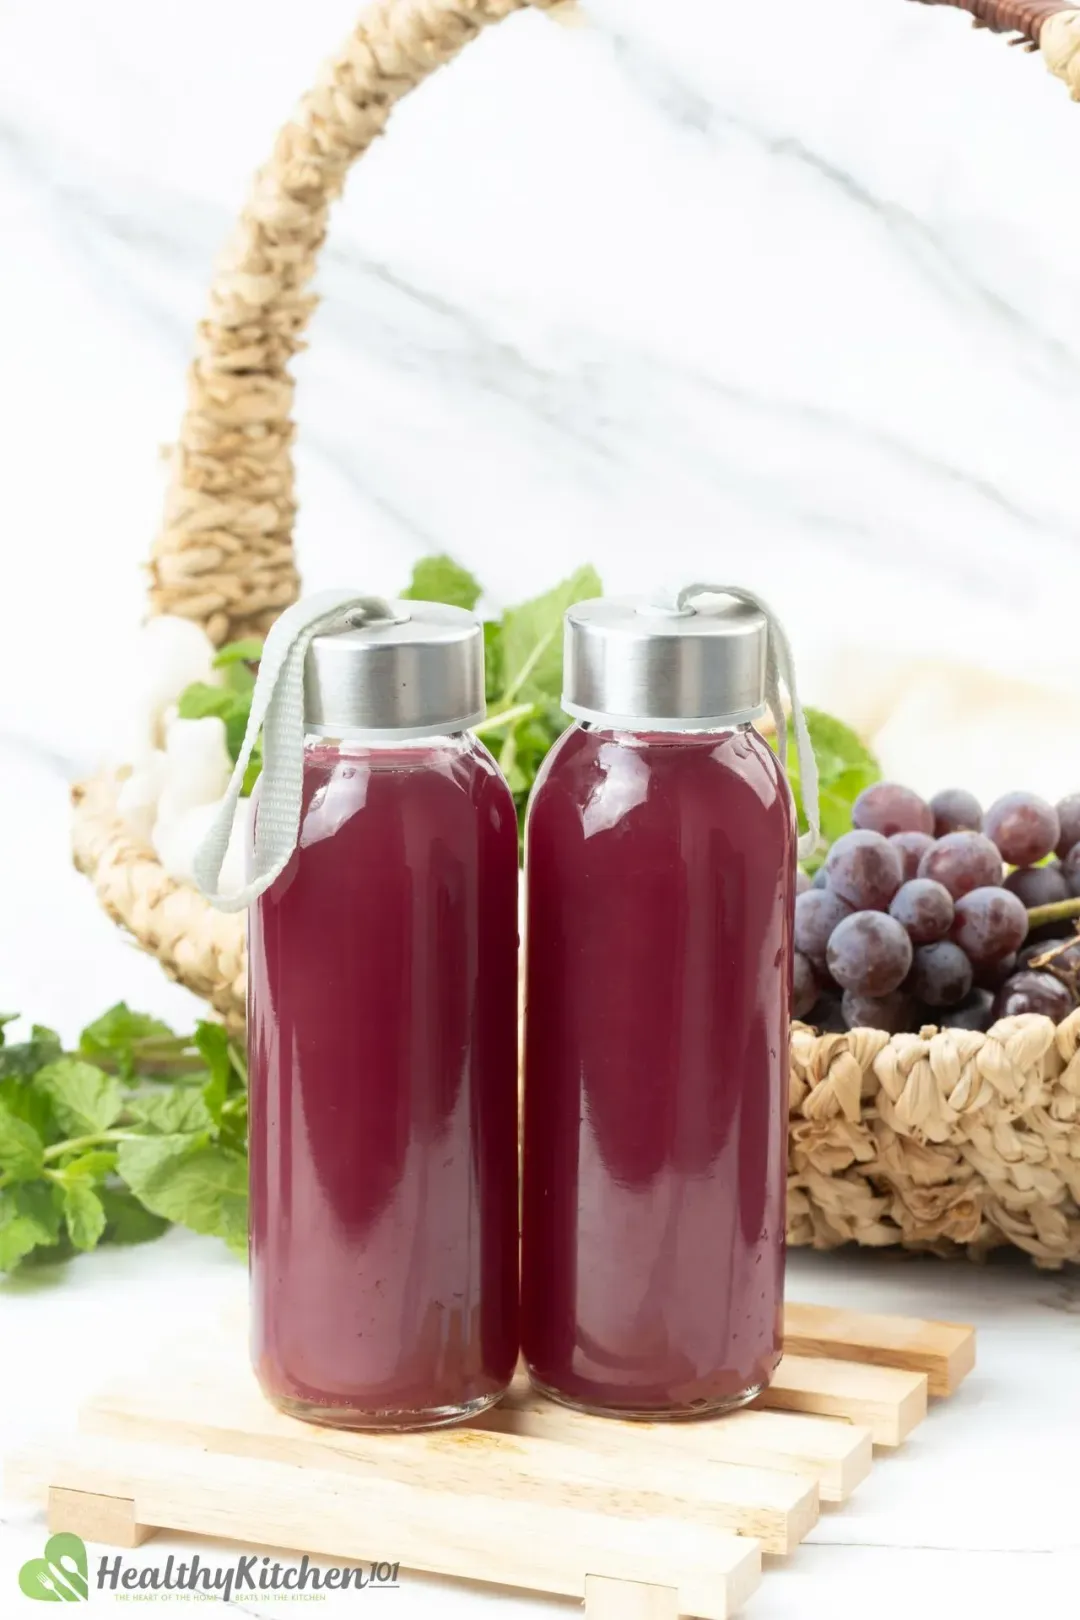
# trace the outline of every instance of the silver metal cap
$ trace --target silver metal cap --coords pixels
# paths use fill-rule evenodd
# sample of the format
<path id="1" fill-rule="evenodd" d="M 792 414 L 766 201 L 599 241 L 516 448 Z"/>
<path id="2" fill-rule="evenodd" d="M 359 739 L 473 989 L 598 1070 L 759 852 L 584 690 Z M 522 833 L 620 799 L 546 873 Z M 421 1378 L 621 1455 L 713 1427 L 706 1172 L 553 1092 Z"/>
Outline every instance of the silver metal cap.
<path id="1" fill-rule="evenodd" d="M 575 604 L 566 613 L 563 708 L 578 719 L 632 727 L 648 720 L 667 729 L 707 729 L 714 725 L 746 723 L 765 711 L 766 669 L 768 629 L 765 615 L 755 607 L 727 596 L 701 600 L 683 611 L 668 610 L 635 598 L 600 598 Z"/>
<path id="2" fill-rule="evenodd" d="M 368 618 L 359 611 L 350 622 L 355 626 L 314 638 L 307 655 L 304 672 L 305 728 L 315 734 L 337 736 L 345 733 L 392 731 L 399 734 L 424 735 L 464 730 L 479 723 L 485 715 L 483 625 L 471 612 L 447 605 L 405 600 L 386 602 L 390 617 Z"/>

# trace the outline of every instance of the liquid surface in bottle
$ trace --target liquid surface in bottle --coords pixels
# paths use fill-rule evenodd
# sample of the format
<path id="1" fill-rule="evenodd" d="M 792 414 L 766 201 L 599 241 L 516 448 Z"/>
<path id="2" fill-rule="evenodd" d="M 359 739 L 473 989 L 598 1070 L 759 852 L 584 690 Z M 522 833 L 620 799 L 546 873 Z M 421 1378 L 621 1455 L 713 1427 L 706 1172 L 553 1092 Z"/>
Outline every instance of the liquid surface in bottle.
<path id="1" fill-rule="evenodd" d="M 738 1404 L 768 1380 L 778 1360 L 783 1279 L 788 1043 L 795 863 L 794 813 L 789 788 L 772 750 L 751 727 L 720 733 L 627 735 L 574 726 L 550 754 L 535 790 L 528 823 L 527 983 L 522 1302 L 524 1350 L 534 1380 L 548 1392 L 590 1409 L 658 1416 L 691 1416 Z"/>
<path id="2" fill-rule="evenodd" d="M 510 791 L 479 742 L 463 737 L 372 750 L 351 744 L 308 745 L 299 844 L 287 869 L 251 910 L 249 982 L 251 1251 L 254 1364 L 266 1394 L 298 1414 L 345 1425 L 407 1427 L 446 1420 L 494 1400 L 509 1383 L 517 1355 L 517 827 Z"/>

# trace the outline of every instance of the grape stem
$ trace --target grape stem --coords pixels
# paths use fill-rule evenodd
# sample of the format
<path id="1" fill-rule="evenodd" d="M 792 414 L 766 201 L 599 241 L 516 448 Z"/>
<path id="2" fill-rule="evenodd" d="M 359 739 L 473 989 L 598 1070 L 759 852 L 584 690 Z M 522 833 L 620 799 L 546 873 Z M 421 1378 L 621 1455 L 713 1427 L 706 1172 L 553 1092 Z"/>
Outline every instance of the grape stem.
<path id="1" fill-rule="evenodd" d="M 1068 900 L 1055 902 L 1028 910 L 1029 929 L 1049 923 L 1074 919 L 1080 919 L 1080 896 Z"/>

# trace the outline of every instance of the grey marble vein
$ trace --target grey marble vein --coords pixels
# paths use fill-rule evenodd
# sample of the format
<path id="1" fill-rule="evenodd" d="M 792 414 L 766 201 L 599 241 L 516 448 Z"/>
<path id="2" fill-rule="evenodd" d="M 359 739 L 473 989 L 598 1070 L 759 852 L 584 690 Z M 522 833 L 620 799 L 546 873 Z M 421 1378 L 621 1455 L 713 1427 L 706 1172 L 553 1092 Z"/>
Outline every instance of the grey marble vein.
<path id="1" fill-rule="evenodd" d="M 907 252 L 912 266 L 928 277 L 962 312 L 986 314 L 1017 349 L 1020 364 L 1025 367 L 1037 353 L 1045 363 L 1037 375 L 1072 395 L 1080 389 L 1080 358 L 1073 347 L 1032 321 L 1028 311 L 1017 306 L 992 287 L 943 232 L 899 204 L 874 192 L 848 166 L 844 168 L 790 132 L 774 131 L 752 118 L 711 101 L 648 48 L 629 36 L 613 31 L 610 44 L 629 79 L 664 118 L 716 144 L 723 133 L 738 135 L 763 154 L 797 165 L 824 182 L 837 196 L 854 205 L 869 222 L 884 227 Z"/>

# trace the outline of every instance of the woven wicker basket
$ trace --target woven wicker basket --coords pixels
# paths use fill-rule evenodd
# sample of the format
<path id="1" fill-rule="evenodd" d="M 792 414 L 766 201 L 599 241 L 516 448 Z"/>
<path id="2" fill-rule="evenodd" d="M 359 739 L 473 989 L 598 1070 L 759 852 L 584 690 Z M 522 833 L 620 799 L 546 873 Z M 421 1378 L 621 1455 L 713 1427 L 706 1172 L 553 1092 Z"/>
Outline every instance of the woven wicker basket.
<path id="1" fill-rule="evenodd" d="M 292 546 L 294 501 L 291 356 L 298 350 L 315 302 L 309 288 L 331 207 L 352 164 L 384 129 L 395 103 L 489 26 L 530 4 L 530 0 L 376 0 L 277 138 L 214 280 L 189 375 L 189 396 L 151 567 L 150 612 L 182 615 L 203 625 L 215 642 L 264 631 L 299 591 Z M 789 1239 L 826 1248 L 846 1242 L 974 1253 L 1011 1241 L 1051 1267 L 1080 1257 L 1080 1016 L 1078 1011 L 1059 1027 L 1033 1016 L 1004 1020 L 986 1034 L 932 1030 L 893 1036 L 869 1030 L 822 1036 L 797 1025 L 792 1036 Z M 98 778 L 75 789 L 75 857 L 112 919 L 236 1029 L 244 1018 L 245 942 L 243 920 L 211 910 L 195 891 L 167 877 L 152 850 L 135 839 L 115 808 L 119 777 Z M 1080 98 L 1080 11 L 1051 0 L 922 0 L 968 10 L 979 25 L 1019 35 Z M 566 10 L 557 0 L 531 0 L 541 10 Z"/>

